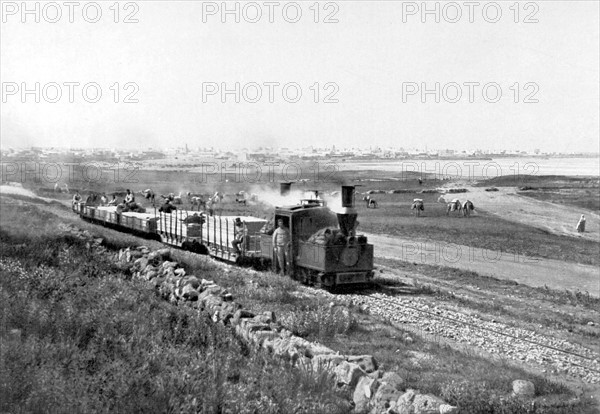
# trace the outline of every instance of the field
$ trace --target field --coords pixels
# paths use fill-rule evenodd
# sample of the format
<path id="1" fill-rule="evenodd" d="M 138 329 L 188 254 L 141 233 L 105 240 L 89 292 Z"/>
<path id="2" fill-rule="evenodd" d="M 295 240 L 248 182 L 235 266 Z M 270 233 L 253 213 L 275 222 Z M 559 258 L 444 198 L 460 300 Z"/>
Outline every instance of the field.
<path id="1" fill-rule="evenodd" d="M 227 330 L 213 328 L 207 321 L 194 319 L 185 308 L 172 308 L 103 260 L 87 255 L 85 247 L 59 233 L 59 223 L 72 223 L 103 238 L 107 251 L 141 243 L 157 248 L 160 244 L 81 222 L 68 208 L 71 195 L 49 192 L 50 186 L 24 185 L 43 196 L 58 200 L 49 203 L 23 195 L 1 195 L 0 242 L 2 246 L 2 337 L 19 328 L 27 346 L 4 342 L 2 392 L 9 396 L 0 411 L 10 411 L 17 407 L 32 411 L 46 405 L 50 411 L 86 411 L 103 410 L 159 412 L 195 409 L 201 412 L 349 412 L 347 392 L 326 387 L 330 377 L 304 376 L 275 360 L 266 359 L 242 347 Z M 536 386 L 537 413 L 593 413 L 597 408 L 589 397 L 600 397 L 600 389 L 559 369 L 513 361 L 447 337 L 437 336 L 410 326 L 399 325 L 359 308 L 344 295 L 321 294 L 267 273 L 246 274 L 244 268 L 227 271 L 206 259 L 182 252 L 177 255 L 189 271 L 224 285 L 248 308 L 258 312 L 272 309 L 290 331 L 344 353 L 371 353 L 385 366 L 401 373 L 407 386 L 435 394 L 469 413 L 506 412 L 529 412 L 530 402 L 521 404 L 505 396 L 514 378 L 530 379 Z M 515 187 L 497 180 L 478 184 L 432 180 L 397 180 L 387 172 L 341 172 L 335 181 L 298 183 L 296 189 L 318 189 L 333 207 L 340 200 L 330 192 L 338 191 L 341 183 L 358 185 L 359 192 L 404 190 L 396 194 L 372 194 L 380 206 L 369 210 L 358 196 L 359 232 L 405 241 L 443 242 L 535 257 L 543 261 L 561 261 L 566 269 L 600 264 L 597 233 L 579 237 L 573 230 L 524 220 L 510 209 L 496 211 L 478 197 L 503 197 Z M 462 266 L 435 265 L 385 256 L 376 258 L 377 282 L 433 307 L 494 320 L 594 350 L 600 336 L 597 292 L 581 292 L 575 280 L 563 280 L 565 288 L 536 287 L 481 275 Z M 263 201 L 242 206 L 230 200 L 219 207 L 221 214 L 270 216 L 273 204 L 283 201 L 276 193 L 279 176 L 261 186 L 244 182 L 199 183 L 197 178 L 180 171 L 139 171 L 136 183 L 73 182 L 70 187 L 105 192 L 150 188 L 160 193 L 193 191 L 208 194 L 217 190 L 230 195 L 240 190 L 256 193 Z M 467 193 L 445 194 L 445 198 L 475 199 L 477 209 L 472 217 L 447 216 L 436 189 L 467 188 Z M 583 187 L 578 207 L 593 206 L 599 189 L 593 180 L 556 178 L 543 182 Z M 550 202 L 533 200 L 546 206 L 544 222 L 564 219 Z M 425 212 L 416 218 L 409 207 L 415 197 L 425 199 Z M 31 361 L 47 361 L 39 371 L 30 370 Z M 216 358 L 224 363 L 220 371 L 210 364 Z M 413 356 L 425 353 L 429 358 L 416 363 Z M 500 187 L 498 193 L 484 193 L 483 188 Z M 20 225 L 24 216 L 33 232 Z M 522 199 L 519 194 L 505 198 L 511 202 Z M 591 211 L 590 228 L 595 231 L 595 219 Z M 190 329 L 211 334 L 190 335 Z M 69 383 L 84 384 L 64 391 Z M 287 389 L 299 390 L 287 398 Z M 120 338 L 117 342 L 101 339 L 108 337 Z M 384 250 L 375 245 L 376 256 Z M 529 275 L 543 280 L 545 274 Z"/>
<path id="2" fill-rule="evenodd" d="M 593 211 L 597 213 L 600 211 L 600 201 L 599 182 L 597 178 L 549 176 L 535 177 L 528 176 L 526 177 L 496 178 L 487 182 L 486 185 L 493 186 L 512 186 L 517 187 L 521 190 L 517 194 L 524 196 L 533 198 L 537 200 L 577 207 Z"/>

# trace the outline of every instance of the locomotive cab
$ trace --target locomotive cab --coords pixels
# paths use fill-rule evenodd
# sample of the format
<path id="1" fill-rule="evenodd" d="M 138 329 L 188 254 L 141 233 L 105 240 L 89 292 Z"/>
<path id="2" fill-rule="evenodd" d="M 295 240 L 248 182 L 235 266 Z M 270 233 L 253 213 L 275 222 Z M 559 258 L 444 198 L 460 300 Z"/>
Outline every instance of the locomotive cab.
<path id="1" fill-rule="evenodd" d="M 354 186 L 344 186 L 342 193 L 342 208 L 335 213 L 319 202 L 302 202 L 298 205 L 277 207 L 275 211 L 274 224 L 281 218 L 290 232 L 291 238 L 288 253 L 287 274 L 304 282 L 331 287 L 369 283 L 373 275 L 373 246 L 367 243 L 367 237 L 356 235 L 357 215 L 354 205 Z M 264 233 L 261 237 L 261 252 L 263 257 L 273 259 L 272 236 Z"/>

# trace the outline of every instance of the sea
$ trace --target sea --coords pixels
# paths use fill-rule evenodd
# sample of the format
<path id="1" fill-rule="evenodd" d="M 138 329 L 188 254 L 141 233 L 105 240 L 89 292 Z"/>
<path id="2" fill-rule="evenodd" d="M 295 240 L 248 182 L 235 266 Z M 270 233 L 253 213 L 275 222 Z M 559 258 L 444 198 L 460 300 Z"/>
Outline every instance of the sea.
<path id="1" fill-rule="evenodd" d="M 570 176 L 585 176 L 600 177 L 600 158 L 576 158 L 572 157 L 558 158 L 529 158 L 519 157 L 517 158 L 466 159 L 461 160 L 449 159 L 445 160 L 425 159 L 416 159 L 359 161 L 347 160 L 337 164 L 340 170 L 358 170 L 389 171 L 400 179 L 407 177 L 415 177 L 415 173 L 426 174 L 431 178 L 468 179 L 487 179 L 502 176 L 520 175 L 543 176 L 553 175 Z"/>

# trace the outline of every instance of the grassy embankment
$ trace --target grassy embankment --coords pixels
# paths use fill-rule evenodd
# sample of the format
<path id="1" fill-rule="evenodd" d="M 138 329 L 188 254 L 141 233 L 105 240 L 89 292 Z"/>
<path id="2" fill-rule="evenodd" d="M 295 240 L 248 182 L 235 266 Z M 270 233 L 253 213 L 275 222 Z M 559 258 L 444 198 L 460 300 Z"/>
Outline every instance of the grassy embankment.
<path id="1" fill-rule="evenodd" d="M 205 412 L 340 412 L 349 410 L 340 400 L 349 397 L 344 391 L 332 391 L 326 374 L 307 375 L 292 369 L 283 362 L 257 354 L 243 346 L 228 329 L 215 325 L 192 309 L 163 302 L 153 292 L 102 256 L 90 252 L 80 240 L 61 234 L 57 222 L 63 220 L 32 205 L 2 204 L 1 222 L 2 270 L 0 280 L 2 328 L 2 367 L 0 381 L 3 411 L 90 412 L 176 412 L 194 409 Z M 272 310 L 287 329 L 310 340 L 317 340 L 343 353 L 373 354 L 386 370 L 399 372 L 409 387 L 436 394 L 469 413 L 500 412 L 526 413 L 531 403 L 503 397 L 510 392 L 511 381 L 518 378 L 531 379 L 536 385 L 539 413 L 584 412 L 584 403 L 571 399 L 574 394 L 562 385 L 528 373 L 503 362 L 491 362 L 477 356 L 461 353 L 411 334 L 412 341 L 404 341 L 408 333 L 364 314 L 354 306 L 330 305 L 330 301 L 308 293 L 295 282 L 266 273 L 247 274 L 243 269 L 225 269 L 202 257 L 181 252 L 178 256 L 190 273 L 213 280 L 229 289 L 246 309 L 257 311 Z M 104 247 L 110 250 L 131 244 L 132 237 L 82 223 L 82 228 L 91 228 L 95 235 L 105 237 Z M 430 357 L 415 363 L 412 352 L 426 352 Z M 21 329 L 21 339 L 7 339 L 12 329 Z"/>
<path id="2" fill-rule="evenodd" d="M 310 375 L 290 368 L 282 361 L 257 354 L 245 347 L 228 328 L 213 324 L 208 318 L 189 307 L 179 307 L 163 301 L 144 285 L 134 280 L 104 257 L 87 249 L 84 241 L 61 233 L 57 225 L 57 217 L 40 211 L 35 207 L 3 205 L 0 238 L 2 254 L 0 265 L 0 304 L 2 347 L 0 378 L 0 412 L 127 412 L 249 412 L 347 412 L 346 395 L 327 386 L 329 378 L 321 373 Z M 127 244 L 129 237 L 108 242 L 114 247 Z M 10 332 L 16 329 L 20 330 L 20 336 Z M 26 230 L 21 224 L 25 219 L 28 225 Z"/>

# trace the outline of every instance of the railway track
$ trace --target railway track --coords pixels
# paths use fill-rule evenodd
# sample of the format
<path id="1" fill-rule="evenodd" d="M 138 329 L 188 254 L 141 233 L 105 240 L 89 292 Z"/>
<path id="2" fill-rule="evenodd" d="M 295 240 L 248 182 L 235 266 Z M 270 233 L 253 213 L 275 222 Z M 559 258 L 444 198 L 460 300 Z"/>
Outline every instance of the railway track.
<path id="1" fill-rule="evenodd" d="M 533 363 L 543 366 L 545 370 L 573 376 L 587 383 L 600 384 L 600 354 L 580 345 L 560 339 L 552 338 L 527 329 L 510 326 L 500 322 L 483 320 L 477 316 L 447 309 L 421 298 L 410 298 L 386 294 L 379 291 L 366 291 L 361 293 L 348 295 L 352 302 L 361 306 L 372 314 L 382 317 L 396 323 L 406 324 L 415 330 L 426 334 L 440 336 L 448 340 L 476 347 L 486 352 L 506 357 L 520 362 Z"/>

